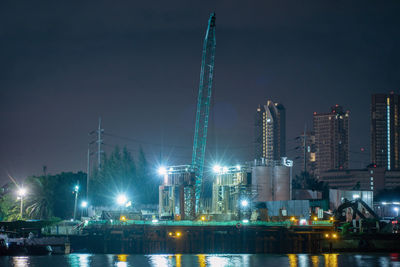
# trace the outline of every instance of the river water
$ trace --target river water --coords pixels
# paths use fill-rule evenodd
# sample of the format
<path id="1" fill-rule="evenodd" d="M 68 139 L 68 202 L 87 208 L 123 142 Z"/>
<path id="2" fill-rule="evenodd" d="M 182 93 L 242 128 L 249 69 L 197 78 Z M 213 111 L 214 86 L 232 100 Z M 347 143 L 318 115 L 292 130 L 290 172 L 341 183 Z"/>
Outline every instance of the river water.
<path id="1" fill-rule="evenodd" d="M 166 267 L 173 266 L 180 267 L 185 266 L 214 267 L 235 266 L 256 267 L 254 266 L 301 267 L 311 267 L 324 266 L 328 267 L 343 266 L 357 267 L 374 266 L 400 266 L 400 253 L 391 253 L 380 254 L 376 253 L 368 254 L 355 254 L 351 253 L 331 254 L 319 254 L 315 255 L 309 254 L 169 254 L 145 255 L 103 254 L 74 254 L 65 255 L 35 256 L 6 256 L 0 257 L 0 267 L 12 266 L 19 267 L 25 266 L 44 267 L 62 267 L 66 266 L 71 267 L 101 267 L 105 266 L 122 267 L 150 266 L 155 267 Z"/>

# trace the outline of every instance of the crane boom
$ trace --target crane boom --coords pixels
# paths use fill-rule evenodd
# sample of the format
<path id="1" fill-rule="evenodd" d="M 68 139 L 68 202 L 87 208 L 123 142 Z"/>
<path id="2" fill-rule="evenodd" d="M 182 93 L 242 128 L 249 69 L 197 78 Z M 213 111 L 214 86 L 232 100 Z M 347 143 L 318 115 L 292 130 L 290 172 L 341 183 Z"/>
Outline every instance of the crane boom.
<path id="1" fill-rule="evenodd" d="M 211 13 L 208 23 L 208 27 L 206 33 L 203 45 L 201 70 L 200 75 L 200 80 L 198 97 L 195 128 L 192 159 L 192 166 L 194 169 L 196 177 L 196 187 L 195 191 L 196 203 L 196 209 L 197 211 L 200 197 L 203 174 L 205 153 L 206 147 L 208 124 L 210 104 L 212 89 L 216 41 L 215 34 L 215 13 Z"/>

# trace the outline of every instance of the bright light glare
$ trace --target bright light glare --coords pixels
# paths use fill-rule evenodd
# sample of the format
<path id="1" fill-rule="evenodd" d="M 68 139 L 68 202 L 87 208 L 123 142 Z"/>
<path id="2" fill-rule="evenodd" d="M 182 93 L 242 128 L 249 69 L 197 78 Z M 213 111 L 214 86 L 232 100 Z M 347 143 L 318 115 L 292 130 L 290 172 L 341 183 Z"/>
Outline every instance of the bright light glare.
<path id="1" fill-rule="evenodd" d="M 164 166 L 160 166 L 162 167 L 159 167 L 158 172 L 159 175 L 166 175 L 167 174 L 167 170 Z"/>
<path id="2" fill-rule="evenodd" d="M 242 208 L 243 207 L 247 207 L 249 204 L 247 200 L 242 200 L 241 203 Z"/>
<path id="3" fill-rule="evenodd" d="M 242 222 L 246 224 L 247 223 L 249 223 L 249 220 L 247 219 L 243 219 Z"/>
<path id="4" fill-rule="evenodd" d="M 86 208 L 88 205 L 89 204 L 85 201 L 82 201 L 81 206 L 82 208 Z"/>
<path id="5" fill-rule="evenodd" d="M 241 170 L 241 166 L 240 165 L 236 165 L 236 168 L 239 172 Z"/>
<path id="6" fill-rule="evenodd" d="M 394 207 L 394 211 L 398 212 L 399 210 L 399 208 L 398 207 Z"/>
<path id="7" fill-rule="evenodd" d="M 223 173 L 227 173 L 228 171 L 228 167 L 224 166 L 222 170 Z"/>
<path id="8" fill-rule="evenodd" d="M 118 195 L 116 200 L 118 205 L 123 205 L 128 201 L 127 197 L 123 194 L 119 194 L 121 195 Z"/>
<path id="9" fill-rule="evenodd" d="M 76 185 L 74 188 L 76 193 L 79 189 L 79 185 Z"/>
<path id="10" fill-rule="evenodd" d="M 152 222 L 153 223 L 157 223 L 160 222 L 156 219 L 153 219 Z"/>
<path id="11" fill-rule="evenodd" d="M 218 173 L 221 172 L 221 166 L 219 165 L 214 165 L 213 167 L 213 171 L 214 173 Z"/>
<path id="12" fill-rule="evenodd" d="M 300 219 L 300 225 L 307 225 L 307 223 L 306 219 Z"/>
<path id="13" fill-rule="evenodd" d="M 24 196 L 25 196 L 27 192 L 25 188 L 20 188 L 18 191 L 18 196 L 21 196 L 19 197 Z"/>
<path id="14" fill-rule="evenodd" d="M 353 199 L 356 199 L 361 197 L 357 194 L 353 194 Z"/>

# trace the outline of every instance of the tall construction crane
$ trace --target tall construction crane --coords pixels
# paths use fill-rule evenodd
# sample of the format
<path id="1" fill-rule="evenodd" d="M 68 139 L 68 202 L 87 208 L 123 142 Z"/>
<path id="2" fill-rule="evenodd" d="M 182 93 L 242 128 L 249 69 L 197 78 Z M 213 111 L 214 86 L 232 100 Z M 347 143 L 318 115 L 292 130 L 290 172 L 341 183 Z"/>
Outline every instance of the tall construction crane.
<path id="1" fill-rule="evenodd" d="M 200 80 L 198 98 L 195 129 L 194 138 L 192 160 L 192 167 L 194 168 L 196 179 L 195 195 L 196 199 L 196 211 L 198 210 L 203 174 L 207 135 L 210 105 L 212 89 L 214 66 L 215 50 L 216 46 L 215 29 L 215 13 L 211 13 L 208 23 L 208 27 L 206 33 L 203 45 L 201 70 L 200 75 Z"/>

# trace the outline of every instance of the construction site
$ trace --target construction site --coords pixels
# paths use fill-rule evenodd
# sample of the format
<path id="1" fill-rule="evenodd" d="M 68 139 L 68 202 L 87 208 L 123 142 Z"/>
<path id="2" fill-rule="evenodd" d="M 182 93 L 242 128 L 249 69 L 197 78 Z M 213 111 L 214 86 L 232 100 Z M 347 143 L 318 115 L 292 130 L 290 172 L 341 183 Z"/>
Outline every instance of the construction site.
<path id="1" fill-rule="evenodd" d="M 296 197 L 292 188 L 293 161 L 284 156 L 279 156 L 278 150 L 285 150 L 283 144 L 273 151 L 266 149 L 271 141 L 271 133 L 278 134 L 284 133 L 284 126 L 275 129 L 257 140 L 261 143 L 260 157 L 241 164 L 205 166 L 208 125 L 213 87 L 215 51 L 216 47 L 216 18 L 213 12 L 209 18 L 203 45 L 199 86 L 191 163 L 185 162 L 176 166 L 159 166 L 158 173 L 160 184 L 158 190 L 159 202 L 157 208 L 139 210 L 129 204 L 126 198 L 118 200 L 120 207 L 112 211 L 98 211 L 88 215 L 78 224 L 72 222 L 70 226 L 60 227 L 50 226 L 40 230 L 45 234 L 59 236 L 68 236 L 74 251 L 86 250 L 97 253 L 286 253 L 306 252 L 311 253 L 325 251 L 367 249 L 384 250 L 397 242 L 395 231 L 397 224 L 383 223 L 371 207 L 373 203 L 371 192 L 330 190 L 329 200 L 325 201 Z M 272 117 L 281 112 L 280 104 L 268 103 L 268 107 L 259 107 L 260 119 L 258 127 L 262 129 L 273 126 Z M 205 179 L 212 182 L 205 194 Z M 351 234 L 346 236 L 340 233 Z"/>

